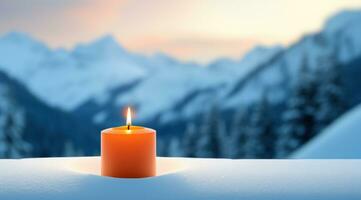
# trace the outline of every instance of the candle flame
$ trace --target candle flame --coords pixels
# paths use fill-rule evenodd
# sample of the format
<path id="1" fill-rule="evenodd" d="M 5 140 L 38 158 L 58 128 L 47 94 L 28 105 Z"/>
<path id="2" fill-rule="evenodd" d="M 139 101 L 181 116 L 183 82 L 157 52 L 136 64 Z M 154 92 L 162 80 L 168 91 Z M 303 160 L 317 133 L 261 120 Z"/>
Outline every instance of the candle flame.
<path id="1" fill-rule="evenodd" d="M 129 131 L 132 122 L 131 119 L 132 115 L 131 117 L 131 109 L 129 106 L 127 109 L 126 122 L 127 127 L 128 125 L 128 129 Z"/>

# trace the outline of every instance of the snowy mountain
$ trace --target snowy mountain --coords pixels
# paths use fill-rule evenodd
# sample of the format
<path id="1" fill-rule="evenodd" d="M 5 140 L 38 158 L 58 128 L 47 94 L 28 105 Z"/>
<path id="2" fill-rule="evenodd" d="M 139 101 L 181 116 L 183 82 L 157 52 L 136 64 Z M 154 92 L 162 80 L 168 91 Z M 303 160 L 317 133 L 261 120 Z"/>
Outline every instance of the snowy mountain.
<path id="1" fill-rule="evenodd" d="M 136 110 L 137 115 L 136 122 L 143 124 L 151 123 L 162 131 L 178 135 L 183 133 L 185 122 L 191 120 L 196 116 L 201 115 L 213 104 L 218 104 L 225 119 L 229 119 L 229 112 L 242 107 L 246 107 L 259 99 L 265 92 L 272 105 L 282 110 L 290 87 L 299 79 L 298 74 L 303 60 L 313 70 L 322 68 L 323 64 L 321 60 L 329 59 L 341 65 L 351 106 L 356 104 L 361 97 L 358 87 L 348 83 L 358 83 L 354 71 L 356 67 L 351 67 L 361 55 L 361 41 L 360 10 L 342 12 L 328 20 L 321 32 L 306 35 L 297 42 L 287 48 L 276 47 L 257 47 L 238 60 L 222 58 L 206 66 L 202 66 L 195 63 L 180 61 L 161 53 L 150 56 L 146 56 L 128 51 L 117 43 L 114 38 L 108 35 L 86 44 L 80 44 L 71 50 L 61 49 L 51 49 L 42 43 L 23 33 L 10 33 L 0 37 L 0 69 L 21 83 L 38 98 L 50 105 L 65 111 L 74 113 L 79 119 L 90 118 L 96 123 L 102 126 L 120 125 L 120 110 L 123 106 L 132 105 Z"/>
<path id="2" fill-rule="evenodd" d="M 293 155 L 293 158 L 302 159 L 346 159 L 344 158 L 353 159 L 361 159 L 361 135 L 359 131 L 361 128 L 360 120 L 361 122 L 361 104 L 344 115 L 339 119 L 327 128 L 318 136 L 299 150 Z"/>
<path id="3" fill-rule="evenodd" d="M 10 33 L 0 38 L 0 63 L 1 69 L 24 84 L 38 97 L 51 105 L 59 107 L 67 110 L 71 110 L 89 98 L 104 92 L 109 88 L 113 87 L 144 76 L 145 72 L 144 68 L 135 62 L 133 57 L 128 57 L 126 52 L 109 36 L 100 39 L 89 45 L 80 45 L 70 52 L 63 49 L 51 50 L 43 44 L 21 33 Z"/>
<path id="4" fill-rule="evenodd" d="M 153 118 L 160 113 L 167 111 L 185 96 L 195 91 L 200 91 L 219 86 L 230 81 L 229 75 L 233 73 L 233 79 L 242 76 L 259 63 L 255 58 L 260 57 L 266 59 L 275 52 L 279 52 L 280 48 L 258 48 L 239 61 L 232 61 L 232 67 L 227 63 L 218 63 L 208 68 L 199 66 L 195 63 L 185 63 L 160 53 L 148 57 L 126 51 L 110 36 L 106 36 L 88 44 L 80 44 L 72 50 L 56 49 L 50 49 L 40 42 L 22 33 L 10 33 L 0 38 L 0 69 L 4 71 L 27 86 L 31 92 L 44 101 L 52 105 L 68 111 L 80 110 L 85 113 L 93 115 L 96 122 L 100 122 L 108 117 L 113 119 L 114 115 L 104 113 L 118 113 L 121 106 L 130 104 L 135 106 L 141 121 Z M 89 113 L 94 108 L 85 108 L 88 104 L 97 104 L 101 112 Z M 218 70 L 223 66 L 227 67 L 227 70 Z"/>
<path id="5" fill-rule="evenodd" d="M 272 104 L 277 106 L 284 104 L 287 95 L 291 86 L 298 81 L 300 68 L 304 60 L 307 67 L 311 70 L 320 70 L 324 68 L 325 60 L 331 61 L 342 66 L 343 79 L 345 82 L 346 89 L 350 106 L 355 105 L 360 97 L 359 88 L 353 84 L 359 82 L 355 72 L 359 70 L 358 66 L 353 66 L 361 54 L 361 17 L 359 9 L 353 11 L 345 11 L 333 17 L 325 23 L 323 31 L 316 33 L 306 35 L 297 42 L 285 49 L 274 51 L 268 55 L 267 59 L 258 58 L 259 62 L 256 67 L 248 69 L 244 67 L 247 75 L 243 76 L 239 74 L 230 82 L 217 89 L 200 91 L 196 94 L 189 95 L 185 99 L 187 103 L 183 103 L 181 108 L 177 107 L 162 113 L 160 118 L 169 118 L 169 116 L 175 120 L 194 116 L 194 113 L 202 113 L 206 106 L 212 101 L 218 102 L 224 111 L 231 110 L 241 107 L 246 107 L 259 99 L 265 92 Z M 217 66 L 221 64 L 232 66 L 234 62 L 224 59 L 210 65 L 209 69 L 221 69 Z M 247 55 L 242 62 L 248 59 Z M 234 71 L 229 73 L 236 74 Z M 222 68 L 227 69 L 227 67 Z"/>
<path id="6" fill-rule="evenodd" d="M 276 103 L 283 100 L 285 94 L 288 81 L 294 82 L 298 79 L 297 76 L 303 59 L 305 58 L 310 68 L 313 69 L 322 68 L 322 59 L 335 59 L 335 62 L 346 64 L 361 55 L 361 41 L 360 37 L 361 33 L 361 18 L 360 11 L 345 11 L 329 20 L 325 25 L 323 31 L 303 37 L 300 41 L 292 45 L 275 59 L 271 60 L 262 67 L 263 69 L 248 77 L 248 81 L 241 81 L 232 88 L 226 97 L 231 99 L 228 102 L 228 106 L 232 106 L 236 103 L 241 101 L 246 103 L 258 98 L 265 89 L 272 92 L 269 93 L 270 98 Z"/>

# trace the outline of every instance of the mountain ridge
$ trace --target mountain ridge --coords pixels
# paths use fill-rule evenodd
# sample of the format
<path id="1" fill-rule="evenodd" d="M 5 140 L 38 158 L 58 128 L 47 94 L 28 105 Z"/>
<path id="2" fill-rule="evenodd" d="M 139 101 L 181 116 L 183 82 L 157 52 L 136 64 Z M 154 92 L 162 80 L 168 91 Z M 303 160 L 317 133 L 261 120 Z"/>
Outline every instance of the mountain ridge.
<path id="1" fill-rule="evenodd" d="M 297 74 L 302 60 L 306 59 L 309 66 L 313 69 L 320 67 L 319 59 L 336 52 L 335 59 L 342 64 L 354 59 L 361 54 L 361 36 L 361 26 L 355 26 L 361 19 L 360 10 L 349 13 L 337 15 L 324 24 L 324 29 L 319 32 L 308 34 L 288 47 L 272 47 L 250 51 L 246 56 L 238 60 L 225 59 L 213 62 L 207 67 L 202 67 L 196 63 L 182 62 L 163 53 L 147 56 L 127 51 L 111 36 L 100 37 L 92 42 L 80 45 L 71 50 L 54 50 L 44 47 L 37 51 L 26 45 L 22 46 L 15 43 L 12 47 L 10 42 L 5 42 L 6 38 L 0 38 L 0 69 L 23 84 L 35 95 L 50 105 L 81 116 L 85 113 L 97 123 L 102 124 L 113 124 L 119 121 L 119 110 L 126 105 L 133 105 L 137 112 L 139 122 L 146 123 L 155 119 L 161 124 L 184 120 L 203 113 L 211 102 L 219 102 L 221 110 L 225 111 L 248 105 L 260 98 L 266 92 L 272 104 L 282 103 L 286 97 L 287 88 L 297 79 Z M 26 38 L 26 36 L 12 33 L 9 37 L 13 39 L 17 37 Z"/>
<path id="2" fill-rule="evenodd" d="M 77 45 L 72 50 L 68 51 L 64 49 L 51 49 L 44 46 L 43 50 L 34 52 L 32 48 L 26 47 L 9 48 L 0 44 L 0 64 L 2 70 L 26 85 L 32 93 L 44 100 L 50 105 L 58 107 L 68 111 L 74 110 L 79 106 L 110 91 L 136 80 L 142 79 L 145 84 L 149 84 L 155 88 L 162 89 L 164 94 L 170 94 L 163 101 L 170 105 L 172 102 L 166 99 L 173 99 L 176 101 L 182 98 L 182 95 L 174 94 L 171 85 L 165 85 L 162 83 L 172 83 L 174 86 L 179 85 L 183 92 L 180 92 L 184 95 L 194 89 L 199 90 L 212 84 L 218 85 L 227 80 L 230 74 L 236 74 L 235 71 L 243 70 L 241 66 L 252 68 L 258 63 L 253 60 L 250 64 L 246 63 L 240 64 L 243 60 L 237 61 L 232 61 L 237 69 L 230 69 L 230 72 L 222 72 L 206 67 L 202 67 L 196 63 L 186 62 L 182 62 L 163 53 L 159 53 L 152 56 L 147 56 L 126 51 L 112 36 L 108 35 L 98 38 L 90 43 Z M 117 101 L 119 105 L 129 104 L 142 105 L 145 111 L 139 110 L 139 114 L 145 119 L 157 115 L 157 111 L 153 108 L 157 103 L 156 96 L 152 101 L 154 105 L 148 105 L 141 102 L 135 96 L 141 97 L 143 92 L 133 88 L 134 94 L 118 96 Z M 23 33 L 10 33 L 0 39 L 0 41 L 8 38 L 22 38 L 16 40 L 29 40 L 28 43 L 38 44 L 39 41 Z M 21 63 L 13 62 L 15 58 L 11 57 L 18 54 L 19 50 L 24 56 L 17 59 Z M 46 85 L 42 85 L 48 76 L 57 77 Z M 277 51 L 277 49 L 266 49 L 258 54 L 265 54 L 270 52 Z M 68 88 L 62 93 L 55 92 L 64 88 Z M 244 72 L 239 72 L 237 76 L 233 75 L 233 79 L 238 78 L 238 75 Z M 149 90 L 147 87 L 139 85 L 146 88 L 141 90 Z M 49 98 L 49 95 L 54 97 Z"/>

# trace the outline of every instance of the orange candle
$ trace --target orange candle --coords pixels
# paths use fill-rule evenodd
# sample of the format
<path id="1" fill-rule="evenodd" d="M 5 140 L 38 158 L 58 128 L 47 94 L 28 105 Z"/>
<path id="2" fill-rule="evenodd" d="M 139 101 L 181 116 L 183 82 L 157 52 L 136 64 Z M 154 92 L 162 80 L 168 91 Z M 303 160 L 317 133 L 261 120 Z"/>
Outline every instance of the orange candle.
<path id="1" fill-rule="evenodd" d="M 155 176 L 156 174 L 156 132 L 155 130 L 143 127 L 131 125 L 131 112 L 129 107 L 127 113 L 127 125 L 123 126 L 106 129 L 101 132 L 101 175 L 120 178 L 139 178 Z"/>

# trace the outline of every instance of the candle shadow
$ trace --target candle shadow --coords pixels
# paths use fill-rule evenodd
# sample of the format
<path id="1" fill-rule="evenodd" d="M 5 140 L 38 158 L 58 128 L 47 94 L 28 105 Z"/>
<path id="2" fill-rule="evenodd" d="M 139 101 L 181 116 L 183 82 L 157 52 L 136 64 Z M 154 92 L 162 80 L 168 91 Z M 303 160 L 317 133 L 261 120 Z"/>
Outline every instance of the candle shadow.
<path id="1" fill-rule="evenodd" d="M 68 162 L 67 165 L 69 170 L 81 173 L 94 175 L 101 176 L 100 173 L 100 158 L 98 157 L 86 157 L 88 158 L 77 159 L 73 159 Z M 156 177 L 163 176 L 168 174 L 172 174 L 183 170 L 187 168 L 185 163 L 176 159 L 168 158 L 166 159 L 158 157 L 157 160 L 157 168 Z"/>

